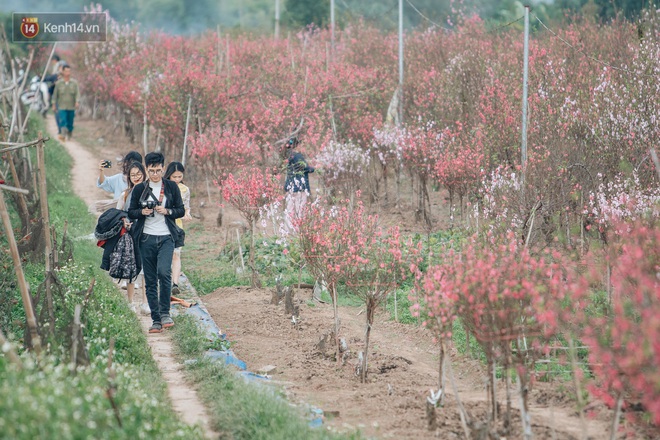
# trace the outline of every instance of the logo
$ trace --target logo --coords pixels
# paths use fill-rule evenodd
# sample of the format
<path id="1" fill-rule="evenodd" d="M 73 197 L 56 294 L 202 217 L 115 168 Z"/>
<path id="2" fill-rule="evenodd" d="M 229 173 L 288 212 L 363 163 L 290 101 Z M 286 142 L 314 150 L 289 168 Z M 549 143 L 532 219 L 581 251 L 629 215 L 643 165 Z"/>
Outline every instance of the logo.
<path id="1" fill-rule="evenodd" d="M 38 18 L 32 17 L 24 17 L 21 24 L 20 29 L 21 34 L 26 38 L 32 39 L 38 35 L 40 29 L 39 27 Z"/>

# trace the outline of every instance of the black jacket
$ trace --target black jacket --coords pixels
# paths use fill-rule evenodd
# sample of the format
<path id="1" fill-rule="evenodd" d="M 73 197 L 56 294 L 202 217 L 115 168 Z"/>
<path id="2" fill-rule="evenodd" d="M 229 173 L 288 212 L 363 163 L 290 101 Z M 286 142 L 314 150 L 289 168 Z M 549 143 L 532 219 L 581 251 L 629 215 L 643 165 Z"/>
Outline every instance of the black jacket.
<path id="1" fill-rule="evenodd" d="M 98 220 L 94 234 L 99 243 L 104 242 L 99 246 L 104 249 L 100 268 L 106 271 L 110 269 L 110 256 L 120 238 L 120 233 L 124 224 L 123 219 L 128 217 L 128 212 L 114 208 L 112 208 L 102 213 Z M 137 250 L 137 246 L 134 246 L 135 251 L 137 271 L 141 271 L 141 261 Z"/>
<path id="2" fill-rule="evenodd" d="M 185 216 L 185 209 L 179 188 L 174 181 L 163 179 L 165 202 L 164 207 L 172 211 L 171 215 L 165 215 L 165 220 L 173 240 L 177 241 L 178 230 L 174 220 Z M 140 205 L 140 200 L 144 200 L 148 192 L 148 180 L 135 186 L 132 192 L 128 213 L 130 219 L 136 220 L 133 224 L 131 230 L 135 243 L 138 243 L 143 231 L 146 217 L 142 213 L 142 208 Z M 158 193 L 154 195 L 158 198 Z M 140 246 L 135 246 L 136 250 Z"/>
<path id="3" fill-rule="evenodd" d="M 284 187 L 284 192 L 301 192 L 305 191 L 311 193 L 308 174 L 314 172 L 315 168 L 308 165 L 302 153 L 291 150 L 288 157 L 286 179 Z"/>

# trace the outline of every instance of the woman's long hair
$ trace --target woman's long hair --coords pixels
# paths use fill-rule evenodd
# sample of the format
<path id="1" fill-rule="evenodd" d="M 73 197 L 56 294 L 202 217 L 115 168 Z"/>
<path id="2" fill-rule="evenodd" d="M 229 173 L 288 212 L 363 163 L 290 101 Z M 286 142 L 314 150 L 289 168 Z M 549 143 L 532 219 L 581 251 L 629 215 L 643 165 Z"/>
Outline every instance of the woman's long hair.
<path id="1" fill-rule="evenodd" d="M 170 162 L 167 167 L 164 177 L 164 179 L 165 179 L 169 180 L 172 174 L 175 172 L 179 171 L 185 175 L 185 170 L 184 165 L 180 162 Z"/>
<path id="2" fill-rule="evenodd" d="M 128 187 L 124 194 L 124 204 L 126 201 L 128 196 L 132 191 L 135 185 L 130 178 L 130 173 L 132 169 L 138 169 L 142 174 L 143 178 L 143 182 L 145 181 L 147 176 L 146 171 L 144 167 L 141 162 L 134 162 L 129 165 L 127 172 L 128 180 Z"/>

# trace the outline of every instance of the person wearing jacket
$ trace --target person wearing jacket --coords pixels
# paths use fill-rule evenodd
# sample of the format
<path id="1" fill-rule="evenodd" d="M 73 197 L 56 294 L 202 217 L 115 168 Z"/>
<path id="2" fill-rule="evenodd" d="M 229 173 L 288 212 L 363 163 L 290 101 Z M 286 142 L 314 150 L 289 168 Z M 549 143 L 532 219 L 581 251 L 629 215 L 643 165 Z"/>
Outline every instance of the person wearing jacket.
<path id="1" fill-rule="evenodd" d="M 111 260 L 111 255 L 124 230 L 125 232 L 128 228 L 127 213 L 119 209 L 111 208 L 103 213 L 98 219 L 94 234 L 98 241 L 96 245 L 104 249 L 100 268 L 107 271 L 110 270 Z M 141 270 L 140 260 L 136 249 L 134 249 L 137 273 Z"/>
<path id="2" fill-rule="evenodd" d="M 299 141 L 297 137 L 292 137 L 287 141 L 286 148 L 288 159 L 286 168 L 287 172 L 284 188 L 286 194 L 285 224 L 291 232 L 294 228 L 293 224 L 295 219 L 300 218 L 310 192 L 309 175 L 307 174 L 315 172 L 315 168 L 308 164 L 303 154 L 295 149 L 299 145 Z"/>
<path id="3" fill-rule="evenodd" d="M 163 179 L 163 175 L 165 159 L 161 152 L 153 152 L 145 155 L 145 163 L 148 176 L 148 180 L 136 185 L 133 190 L 127 216 L 134 221 L 131 230 L 141 258 L 145 281 L 146 294 L 153 322 L 148 333 L 160 333 L 163 328 L 173 327 L 174 323 L 170 315 L 170 306 L 172 282 L 171 277 L 172 256 L 176 246 L 182 237 L 174 220 L 185 216 L 185 209 L 178 185 L 173 181 Z"/>

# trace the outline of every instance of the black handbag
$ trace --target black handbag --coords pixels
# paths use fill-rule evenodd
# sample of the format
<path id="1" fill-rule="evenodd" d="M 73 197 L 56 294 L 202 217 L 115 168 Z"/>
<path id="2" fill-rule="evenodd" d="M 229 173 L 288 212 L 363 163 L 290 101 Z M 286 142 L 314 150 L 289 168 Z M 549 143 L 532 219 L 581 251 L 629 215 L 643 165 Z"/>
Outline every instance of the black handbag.
<path id="1" fill-rule="evenodd" d="M 175 248 L 183 247 L 185 243 L 185 231 L 177 225 L 175 223 L 175 227 L 176 235 L 174 238 L 175 246 Z"/>

